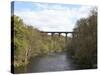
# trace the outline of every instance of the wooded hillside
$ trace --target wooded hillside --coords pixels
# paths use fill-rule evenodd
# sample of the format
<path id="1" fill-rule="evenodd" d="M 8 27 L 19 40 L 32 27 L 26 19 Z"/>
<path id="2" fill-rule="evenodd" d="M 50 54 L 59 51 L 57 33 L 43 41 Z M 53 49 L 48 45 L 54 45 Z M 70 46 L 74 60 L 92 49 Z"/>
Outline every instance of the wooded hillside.
<path id="1" fill-rule="evenodd" d="M 50 37 L 52 36 L 45 34 L 47 33 L 42 33 L 37 29 L 35 28 L 31 25 L 26 25 L 20 17 L 14 15 L 11 20 L 12 22 L 12 29 L 15 29 L 11 31 L 14 32 L 14 39 L 12 39 L 12 42 L 14 42 L 14 66 L 19 66 L 24 65 L 29 63 L 29 61 L 28 61 L 31 57 L 33 58 L 37 56 L 45 55 L 53 52 L 60 52 L 64 50 L 65 42 L 65 38 L 64 36 L 60 36 L 60 37 L 57 35 L 53 36 L 55 37 Z"/>
<path id="2" fill-rule="evenodd" d="M 81 19 L 77 21 L 76 26 L 74 29 L 74 32 L 79 32 L 76 34 L 74 34 L 72 39 L 69 45 L 68 46 L 68 52 L 73 56 L 77 63 L 82 65 L 84 67 L 88 66 L 87 67 L 87 68 L 96 67 L 97 61 L 97 9 L 93 9 L 90 14 L 87 18 L 81 18 Z"/>

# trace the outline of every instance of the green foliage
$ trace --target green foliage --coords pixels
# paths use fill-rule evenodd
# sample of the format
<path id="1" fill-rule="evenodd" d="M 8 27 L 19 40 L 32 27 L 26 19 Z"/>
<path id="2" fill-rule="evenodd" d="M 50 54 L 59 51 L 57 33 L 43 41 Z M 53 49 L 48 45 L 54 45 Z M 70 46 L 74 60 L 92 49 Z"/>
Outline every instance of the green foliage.
<path id="1" fill-rule="evenodd" d="M 50 53 L 56 52 L 60 52 L 65 50 L 72 55 L 75 60 L 76 58 L 77 63 L 82 65 L 84 67 L 85 64 L 88 68 L 94 67 L 95 64 L 97 64 L 97 14 L 96 10 L 92 10 L 94 11 L 91 11 L 91 15 L 88 16 L 90 17 L 84 18 L 83 18 L 77 21 L 76 26 L 74 29 L 74 32 L 78 32 L 77 34 L 73 34 L 73 37 L 71 38 L 66 38 L 63 36 L 54 35 L 53 37 L 45 33 L 40 33 L 40 31 L 32 26 L 24 24 L 23 20 L 20 17 L 16 16 L 12 16 L 12 17 L 11 21 L 13 22 L 12 25 L 12 27 L 14 27 L 14 58 L 14 67 L 23 65 L 24 66 L 29 63 L 29 59 L 37 56 L 46 55 Z"/>
<path id="2" fill-rule="evenodd" d="M 14 27 L 14 32 L 13 30 L 14 34 L 14 64 L 15 68 L 17 66 L 25 65 L 29 63 L 29 59 L 32 58 L 36 57 L 37 56 L 48 54 L 54 52 L 59 52 L 63 51 L 64 47 L 64 45 L 65 37 L 61 36 L 59 39 L 58 35 L 53 36 L 55 37 L 50 37 L 52 36 L 45 34 L 47 33 L 40 33 L 40 31 L 36 29 L 32 26 L 30 25 L 31 26 L 24 24 L 22 19 L 19 18 L 21 17 L 16 16 L 12 16 L 12 20 L 11 21 L 15 24 L 12 24 L 12 27 Z"/>
<path id="3" fill-rule="evenodd" d="M 68 47 L 69 50 L 67 51 L 71 54 L 72 54 L 75 59 L 76 59 L 77 63 L 82 65 L 83 67 L 84 65 L 88 67 L 88 68 L 95 67 L 93 66 L 97 64 L 97 14 L 96 10 L 94 10 L 90 13 L 92 14 L 88 16 L 90 17 L 84 18 L 83 18 L 77 21 L 76 25 L 76 29 L 75 27 L 74 32 L 78 32 L 77 34 L 73 34 L 73 37 Z"/>

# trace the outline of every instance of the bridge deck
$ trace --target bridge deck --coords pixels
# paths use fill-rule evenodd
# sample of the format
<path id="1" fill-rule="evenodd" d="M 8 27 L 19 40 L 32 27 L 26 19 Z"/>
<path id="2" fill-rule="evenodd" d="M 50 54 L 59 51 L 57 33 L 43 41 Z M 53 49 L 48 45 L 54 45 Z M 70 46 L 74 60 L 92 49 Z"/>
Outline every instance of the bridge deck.
<path id="1" fill-rule="evenodd" d="M 39 31 L 42 33 L 79 33 L 77 32 L 56 32 L 52 31 L 54 32 L 50 31 Z"/>

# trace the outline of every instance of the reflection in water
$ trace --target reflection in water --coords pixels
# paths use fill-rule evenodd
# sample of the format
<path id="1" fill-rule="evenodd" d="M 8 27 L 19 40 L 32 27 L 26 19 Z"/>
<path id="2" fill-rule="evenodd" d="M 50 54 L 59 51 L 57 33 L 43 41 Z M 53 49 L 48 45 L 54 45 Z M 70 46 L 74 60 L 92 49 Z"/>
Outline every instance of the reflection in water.
<path id="1" fill-rule="evenodd" d="M 56 54 L 51 54 L 47 56 L 38 57 L 32 60 L 31 59 L 31 63 L 24 67 L 22 67 L 15 69 L 15 73 L 28 73 L 41 72 L 56 71 L 57 71 L 72 70 L 77 68 L 77 65 L 74 64 L 72 59 L 64 53 L 54 53 Z"/>

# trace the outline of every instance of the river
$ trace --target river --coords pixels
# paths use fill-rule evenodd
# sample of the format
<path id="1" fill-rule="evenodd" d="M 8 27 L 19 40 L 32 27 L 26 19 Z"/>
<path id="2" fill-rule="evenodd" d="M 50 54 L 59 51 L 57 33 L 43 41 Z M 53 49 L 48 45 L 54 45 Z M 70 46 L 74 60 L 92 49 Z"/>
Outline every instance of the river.
<path id="1" fill-rule="evenodd" d="M 16 69 L 15 68 L 15 73 L 28 73 L 43 72 L 58 71 L 73 70 L 78 69 L 78 67 L 79 65 L 74 64 L 74 63 L 73 59 L 69 57 L 66 53 L 62 52 L 64 53 L 56 53 L 50 54 L 45 56 L 37 57 L 36 58 L 31 60 L 30 64 L 29 64 L 25 67 L 20 67 Z"/>

